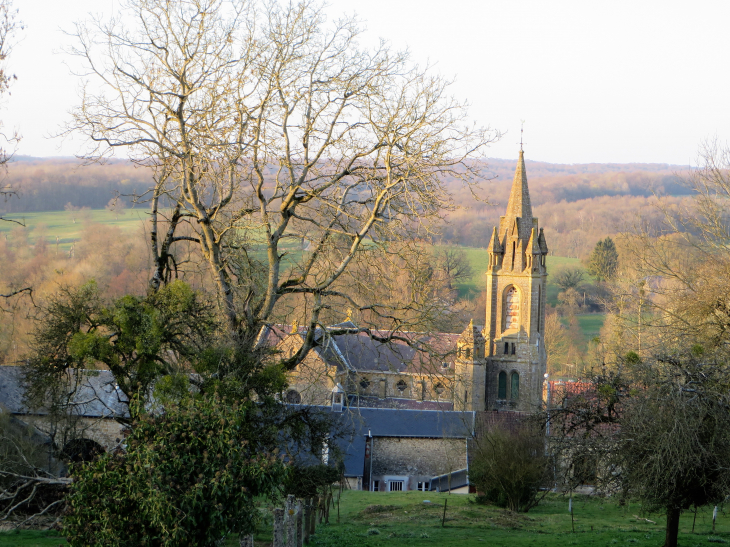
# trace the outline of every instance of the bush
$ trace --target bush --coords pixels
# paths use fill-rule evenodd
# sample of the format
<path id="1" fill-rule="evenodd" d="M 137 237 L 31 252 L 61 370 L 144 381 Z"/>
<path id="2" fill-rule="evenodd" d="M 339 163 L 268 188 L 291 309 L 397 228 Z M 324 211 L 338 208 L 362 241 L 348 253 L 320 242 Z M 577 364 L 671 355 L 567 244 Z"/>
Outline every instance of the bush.
<path id="1" fill-rule="evenodd" d="M 322 464 L 313 466 L 296 465 L 291 467 L 284 485 L 284 494 L 292 494 L 298 498 L 309 498 L 324 494 L 327 488 L 341 479 L 342 474 L 342 470 Z"/>
<path id="2" fill-rule="evenodd" d="M 256 496 L 273 494 L 284 479 L 287 470 L 280 460 L 241 436 L 254 409 L 225 405 L 215 398 L 188 401 L 157 416 L 146 416 L 138 420 L 126 441 L 127 453 L 106 454 L 95 461 L 72 467 L 73 484 L 68 499 L 68 512 L 63 526 L 70 545 L 165 546 L 213 546 L 229 533 L 251 533 L 259 516 L 253 503 Z"/>
<path id="3" fill-rule="evenodd" d="M 470 480 L 476 487 L 479 494 L 477 501 L 484 503 L 491 503 L 516 511 L 526 512 L 542 499 L 540 488 L 546 486 L 549 481 L 550 461 L 545 452 L 545 439 L 539 432 L 523 425 L 516 431 L 495 429 L 482 436 L 478 441 L 478 446 L 470 466 Z"/>

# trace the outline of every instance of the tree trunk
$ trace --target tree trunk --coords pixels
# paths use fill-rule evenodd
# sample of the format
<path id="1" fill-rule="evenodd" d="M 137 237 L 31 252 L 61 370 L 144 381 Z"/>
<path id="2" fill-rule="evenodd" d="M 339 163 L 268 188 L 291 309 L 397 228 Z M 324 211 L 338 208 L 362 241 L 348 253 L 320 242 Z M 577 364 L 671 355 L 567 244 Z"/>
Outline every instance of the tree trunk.
<path id="1" fill-rule="evenodd" d="M 678 537 L 679 522 L 681 511 L 679 508 L 671 507 L 667 509 L 667 516 L 666 533 L 664 547 L 677 547 Z"/>

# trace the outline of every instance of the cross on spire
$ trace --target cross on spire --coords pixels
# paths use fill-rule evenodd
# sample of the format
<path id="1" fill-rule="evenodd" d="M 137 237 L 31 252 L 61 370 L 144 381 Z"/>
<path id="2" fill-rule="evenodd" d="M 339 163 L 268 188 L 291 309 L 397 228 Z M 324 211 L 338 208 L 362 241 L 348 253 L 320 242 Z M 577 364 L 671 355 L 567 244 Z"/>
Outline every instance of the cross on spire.
<path id="1" fill-rule="evenodd" d="M 521 120 L 521 126 L 520 143 L 520 151 L 523 151 L 523 138 L 524 124 L 524 120 Z"/>

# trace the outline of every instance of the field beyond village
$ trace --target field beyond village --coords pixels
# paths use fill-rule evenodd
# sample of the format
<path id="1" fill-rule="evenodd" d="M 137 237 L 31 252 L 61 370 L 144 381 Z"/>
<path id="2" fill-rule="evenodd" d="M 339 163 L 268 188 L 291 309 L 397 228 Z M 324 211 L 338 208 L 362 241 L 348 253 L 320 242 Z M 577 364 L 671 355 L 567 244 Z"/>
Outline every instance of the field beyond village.
<path id="1" fill-rule="evenodd" d="M 341 499 L 339 525 L 336 506 L 330 512 L 330 524 L 320 524 L 309 545 L 325 547 L 372 547 L 410 545 L 415 546 L 464 547 L 483 546 L 498 547 L 543 546 L 547 547 L 584 546 L 618 547 L 631 545 L 658 546 L 663 544 L 665 519 L 662 515 L 643 513 L 639 504 L 630 503 L 620 508 L 614 499 L 585 496 L 576 496 L 573 501 L 574 515 L 572 524 L 566 495 L 552 494 L 527 513 L 513 513 L 496 507 L 477 504 L 473 495 L 442 494 L 430 492 L 378 493 L 345 490 Z M 714 534 L 712 530 L 712 506 L 697 511 L 683 514 L 680 525 L 679 545 L 689 547 L 730 543 L 730 514 L 719 510 Z M 0 533 L 0 547 L 58 546 L 67 544 L 58 532 L 12 531 Z M 257 547 L 271 545 L 271 517 L 265 519 L 255 538 Z M 226 544 L 232 547 L 239 544 L 235 538 L 230 538 Z M 443 509 L 446 502 L 446 519 L 442 528 Z M 266 516 L 271 514 L 269 510 L 263 509 Z"/>
<path id="2" fill-rule="evenodd" d="M 129 209 L 117 214 L 105 209 L 92 209 L 73 213 L 66 211 L 34 212 L 8 214 L 5 218 L 24 223 L 24 228 L 13 222 L 0 223 L 0 237 L 15 239 L 24 231 L 29 242 L 34 244 L 39 237 L 44 238 L 52 251 L 58 253 L 69 253 L 73 245 L 80 240 L 83 232 L 90 222 L 117 228 L 124 234 L 142 236 L 145 227 L 146 209 Z M 484 290 L 486 281 L 485 274 L 488 263 L 488 254 L 485 248 L 458 246 L 464 252 L 472 269 L 472 277 L 456 285 L 460 298 L 474 299 Z M 605 319 L 605 313 L 591 313 L 576 316 L 583 338 L 583 347 L 590 340 L 597 337 Z M 554 256 L 547 256 L 548 272 L 553 273 L 564 267 L 582 268 L 581 261 L 577 258 Z M 557 306 L 559 288 L 552 282 L 549 274 L 548 279 L 547 301 L 550 306 Z M 291 253 L 301 253 L 300 249 L 287 249 Z M 586 279 L 590 279 L 589 274 L 585 272 Z M 434 246 L 438 250 L 445 246 Z"/>

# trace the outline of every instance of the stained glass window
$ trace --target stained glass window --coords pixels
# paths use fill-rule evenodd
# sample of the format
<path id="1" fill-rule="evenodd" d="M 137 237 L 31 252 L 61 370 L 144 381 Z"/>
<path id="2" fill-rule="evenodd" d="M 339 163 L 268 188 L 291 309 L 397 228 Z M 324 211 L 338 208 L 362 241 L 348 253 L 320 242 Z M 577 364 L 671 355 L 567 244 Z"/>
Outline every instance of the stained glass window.
<path id="1" fill-rule="evenodd" d="M 515 287 L 511 287 L 507 292 L 505 302 L 506 319 L 505 324 L 505 329 L 515 329 L 519 327 L 520 302 L 519 293 Z"/>
<path id="2" fill-rule="evenodd" d="M 501 371 L 498 376 L 498 399 L 504 400 L 507 396 L 507 376 L 505 372 Z"/>

